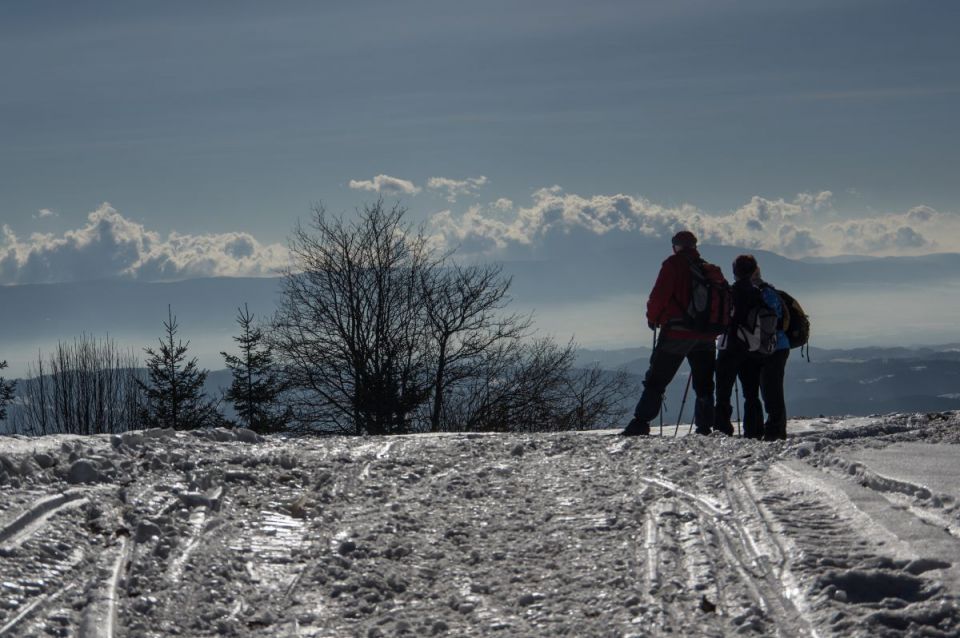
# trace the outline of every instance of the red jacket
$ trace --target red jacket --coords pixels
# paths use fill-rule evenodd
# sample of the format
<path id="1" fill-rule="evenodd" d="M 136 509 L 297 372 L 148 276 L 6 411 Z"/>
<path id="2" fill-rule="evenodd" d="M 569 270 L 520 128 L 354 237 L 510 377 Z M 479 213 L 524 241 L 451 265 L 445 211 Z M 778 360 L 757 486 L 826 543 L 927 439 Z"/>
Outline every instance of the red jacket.
<path id="1" fill-rule="evenodd" d="M 661 336 L 681 339 L 714 340 L 715 334 L 701 333 L 686 329 L 674 327 L 665 327 L 670 320 L 682 318 L 690 301 L 691 281 L 690 260 L 701 258 L 696 248 L 685 248 L 665 259 L 647 303 L 647 316 L 648 322 L 663 328 Z"/>

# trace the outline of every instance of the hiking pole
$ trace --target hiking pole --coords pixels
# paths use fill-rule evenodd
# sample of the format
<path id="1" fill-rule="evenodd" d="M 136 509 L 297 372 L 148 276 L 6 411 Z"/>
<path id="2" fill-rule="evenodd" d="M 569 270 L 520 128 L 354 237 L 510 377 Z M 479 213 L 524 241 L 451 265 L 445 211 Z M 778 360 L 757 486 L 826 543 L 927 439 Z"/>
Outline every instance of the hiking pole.
<path id="1" fill-rule="evenodd" d="M 740 402 L 740 397 L 738 380 L 735 377 L 735 394 L 736 398 L 737 420 L 737 435 L 741 437 L 741 425 Z"/>
<path id="2" fill-rule="evenodd" d="M 663 423 L 664 401 L 664 394 L 661 394 L 660 400 L 659 421 L 659 434 L 662 438 L 663 434 Z M 651 355 L 651 360 L 653 356 L 653 352 L 656 348 L 657 344 L 658 328 L 655 324 L 653 330 L 653 341 Z"/>
<path id="3" fill-rule="evenodd" d="M 663 434 L 663 427 L 664 423 L 663 418 L 665 395 L 662 394 L 660 400 L 660 409 L 659 424 L 659 428 L 660 432 L 659 433 L 662 438 Z"/>
<path id="4" fill-rule="evenodd" d="M 682 419 L 682 416 L 690 387 L 692 378 L 692 371 L 688 376 L 688 377 L 679 412 L 678 417 L 677 423 L 675 428 L 674 437 L 676 437 L 678 433 L 680 423 Z"/>

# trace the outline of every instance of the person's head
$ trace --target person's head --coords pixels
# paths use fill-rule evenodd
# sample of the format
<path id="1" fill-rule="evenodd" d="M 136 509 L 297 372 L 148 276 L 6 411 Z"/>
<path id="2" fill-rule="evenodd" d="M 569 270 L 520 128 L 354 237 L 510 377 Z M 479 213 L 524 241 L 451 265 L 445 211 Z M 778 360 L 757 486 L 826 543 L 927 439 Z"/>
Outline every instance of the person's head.
<path id="1" fill-rule="evenodd" d="M 732 266 L 735 279 L 738 281 L 746 279 L 754 279 L 759 278 L 760 272 L 758 264 L 754 256 L 749 254 L 742 254 L 735 259 Z"/>
<path id="2" fill-rule="evenodd" d="M 695 248 L 697 244 L 697 238 L 693 233 L 687 230 L 682 230 L 675 234 L 672 239 L 672 245 L 675 253 L 688 248 Z"/>

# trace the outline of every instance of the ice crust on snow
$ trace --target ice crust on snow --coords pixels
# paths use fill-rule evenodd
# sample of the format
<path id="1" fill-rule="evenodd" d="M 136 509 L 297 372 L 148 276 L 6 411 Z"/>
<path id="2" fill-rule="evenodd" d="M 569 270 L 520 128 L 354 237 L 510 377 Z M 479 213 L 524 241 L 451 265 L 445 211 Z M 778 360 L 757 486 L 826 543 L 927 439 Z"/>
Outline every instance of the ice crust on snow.
<path id="1" fill-rule="evenodd" d="M 772 444 L 718 436 L 623 438 L 604 432 L 523 435 L 475 434 L 378 438 L 289 439 L 239 430 L 147 430 L 106 437 L 0 438 L 0 631 L 16 635 L 67 635 L 112 617 L 116 636 L 215 635 L 391 636 L 400 635 L 689 635 L 952 636 L 960 633 L 958 469 L 943 461 L 935 473 L 908 459 L 952 458 L 960 443 L 960 417 L 951 413 L 792 421 L 789 440 Z"/>

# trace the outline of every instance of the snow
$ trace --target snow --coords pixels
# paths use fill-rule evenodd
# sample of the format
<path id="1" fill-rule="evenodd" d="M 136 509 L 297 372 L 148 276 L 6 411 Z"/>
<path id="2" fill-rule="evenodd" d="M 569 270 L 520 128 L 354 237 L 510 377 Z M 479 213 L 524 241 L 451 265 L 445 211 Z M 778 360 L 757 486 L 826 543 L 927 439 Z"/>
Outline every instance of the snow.
<path id="1" fill-rule="evenodd" d="M 960 484 L 960 446 L 948 446 L 911 442 L 895 443 L 883 448 L 868 448 L 856 451 L 850 455 L 850 459 L 862 463 L 877 474 L 902 482 L 928 488 L 933 492 L 944 493 L 955 492 Z"/>
<path id="2" fill-rule="evenodd" d="M 466 434 L 304 439 L 260 436 L 248 431 L 175 432 L 161 429 L 97 437 L 0 437 L 0 635 L 35 636 L 431 636 L 642 636 L 651 635 L 768 636 L 955 636 L 960 634 L 960 446 L 960 415 L 949 413 L 793 420 L 787 442 L 765 443 L 717 435 L 702 437 L 665 427 L 663 436 L 624 439 L 612 431 L 526 435 Z"/>

